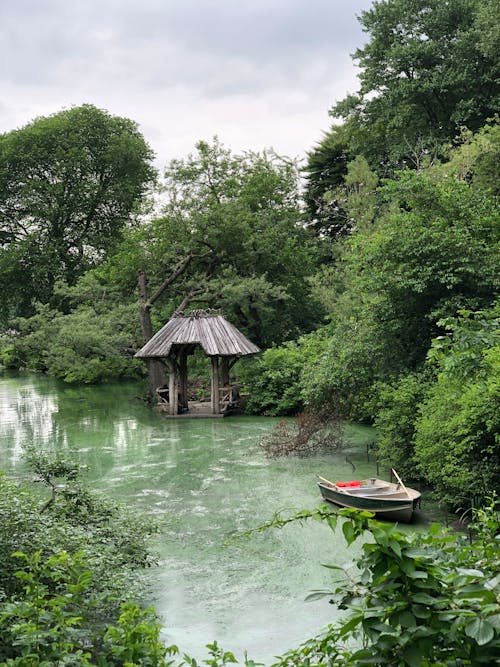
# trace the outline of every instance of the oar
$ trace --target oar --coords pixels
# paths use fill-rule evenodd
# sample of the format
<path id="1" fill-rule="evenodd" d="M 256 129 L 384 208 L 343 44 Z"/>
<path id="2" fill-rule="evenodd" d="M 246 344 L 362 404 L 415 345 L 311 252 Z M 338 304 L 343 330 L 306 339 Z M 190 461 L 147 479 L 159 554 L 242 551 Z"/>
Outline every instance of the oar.
<path id="1" fill-rule="evenodd" d="M 335 487 L 335 484 L 331 482 L 325 478 L 320 476 L 321 475 L 317 475 L 317 476 L 321 481 L 325 482 L 333 487 Z"/>
<path id="2" fill-rule="evenodd" d="M 392 472 L 395 476 L 401 486 L 409 498 L 411 498 L 411 497 L 408 491 L 403 482 L 396 471 L 393 469 L 392 468 Z"/>

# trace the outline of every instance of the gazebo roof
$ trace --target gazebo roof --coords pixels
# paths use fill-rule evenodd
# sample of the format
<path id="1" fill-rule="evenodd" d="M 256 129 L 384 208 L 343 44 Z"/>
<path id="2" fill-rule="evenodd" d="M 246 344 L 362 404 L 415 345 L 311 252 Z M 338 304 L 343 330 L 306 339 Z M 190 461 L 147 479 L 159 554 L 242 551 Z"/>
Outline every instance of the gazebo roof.
<path id="1" fill-rule="evenodd" d="M 174 316 L 136 353 L 135 357 L 142 358 L 163 358 L 168 357 L 173 346 L 199 344 L 208 356 L 241 356 L 259 353 L 260 349 L 255 345 L 221 315 L 209 314 L 204 311 L 194 311 L 186 315 Z"/>

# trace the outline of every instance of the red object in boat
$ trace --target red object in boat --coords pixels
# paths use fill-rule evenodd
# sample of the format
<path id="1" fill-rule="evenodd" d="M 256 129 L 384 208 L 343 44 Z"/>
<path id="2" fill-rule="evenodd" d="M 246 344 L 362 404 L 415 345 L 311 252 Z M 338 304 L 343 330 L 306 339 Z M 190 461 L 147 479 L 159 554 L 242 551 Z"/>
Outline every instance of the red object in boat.
<path id="1" fill-rule="evenodd" d="M 361 484 L 360 480 L 352 480 L 354 481 L 344 482 L 336 482 L 336 486 L 341 488 L 348 487 L 359 487 Z"/>

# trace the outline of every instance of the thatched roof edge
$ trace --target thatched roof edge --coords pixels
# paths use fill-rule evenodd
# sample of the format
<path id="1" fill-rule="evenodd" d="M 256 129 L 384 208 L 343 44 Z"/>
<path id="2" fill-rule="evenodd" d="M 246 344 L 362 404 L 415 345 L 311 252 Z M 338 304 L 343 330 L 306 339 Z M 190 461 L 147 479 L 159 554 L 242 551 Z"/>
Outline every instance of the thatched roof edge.
<path id="1" fill-rule="evenodd" d="M 257 353 L 261 350 L 233 325 L 220 315 L 207 314 L 202 316 L 197 314 L 172 317 L 134 356 L 138 358 L 163 358 L 168 357 L 173 346 L 195 344 L 200 345 L 208 356 L 244 356 Z"/>

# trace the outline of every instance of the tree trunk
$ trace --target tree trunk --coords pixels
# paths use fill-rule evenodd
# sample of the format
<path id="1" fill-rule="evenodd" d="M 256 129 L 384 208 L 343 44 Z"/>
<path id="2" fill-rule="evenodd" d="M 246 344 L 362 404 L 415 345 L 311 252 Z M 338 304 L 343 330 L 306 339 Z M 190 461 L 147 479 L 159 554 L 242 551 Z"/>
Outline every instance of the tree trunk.
<path id="1" fill-rule="evenodd" d="M 147 290 L 146 277 L 144 272 L 140 271 L 138 277 L 138 284 L 140 307 L 140 316 L 143 344 L 147 343 L 153 336 L 153 332 L 151 320 L 151 306 L 147 298 Z M 149 403 L 153 403 L 157 400 L 156 389 L 165 384 L 165 378 L 164 369 L 161 361 L 153 359 L 147 359 L 148 377 L 149 377 L 147 398 Z"/>

